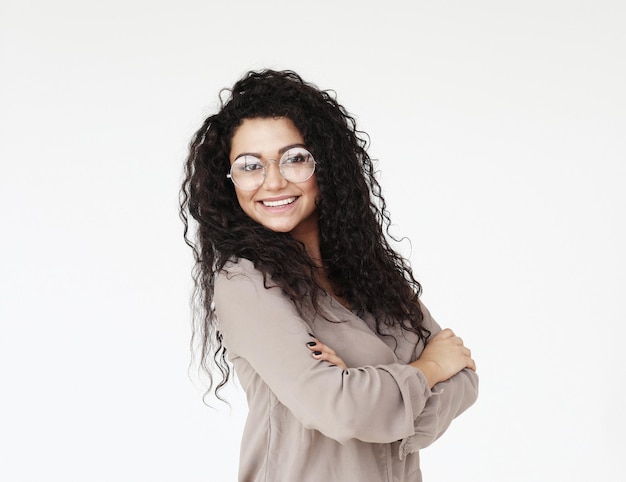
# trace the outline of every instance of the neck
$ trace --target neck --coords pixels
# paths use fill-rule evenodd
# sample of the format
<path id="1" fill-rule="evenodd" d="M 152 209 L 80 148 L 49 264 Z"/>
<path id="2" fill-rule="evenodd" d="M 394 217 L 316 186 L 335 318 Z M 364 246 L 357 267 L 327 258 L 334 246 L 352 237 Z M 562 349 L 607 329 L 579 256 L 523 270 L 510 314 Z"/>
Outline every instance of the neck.
<path id="1" fill-rule="evenodd" d="M 318 223 L 316 218 L 312 218 L 310 222 L 305 223 L 290 233 L 293 238 L 303 243 L 305 247 L 305 250 L 311 259 L 315 262 L 316 266 L 321 267 L 322 265 L 322 260 L 320 244 L 320 239 Z"/>
<path id="2" fill-rule="evenodd" d="M 328 277 L 326 267 L 325 269 L 321 254 L 319 230 L 316 222 L 310 229 L 291 233 L 293 237 L 304 244 L 306 252 L 316 266 L 316 270 L 317 282 L 321 288 L 347 308 L 350 309 L 349 303 L 338 295 L 336 291 Z"/>
<path id="3" fill-rule="evenodd" d="M 313 256 L 308 249 L 307 252 L 317 267 L 315 274 L 318 285 L 327 293 L 349 310 L 351 310 L 351 305 L 347 300 L 339 295 L 336 288 L 328 277 L 327 270 L 322 261 L 321 256 L 318 249 L 317 256 Z"/>

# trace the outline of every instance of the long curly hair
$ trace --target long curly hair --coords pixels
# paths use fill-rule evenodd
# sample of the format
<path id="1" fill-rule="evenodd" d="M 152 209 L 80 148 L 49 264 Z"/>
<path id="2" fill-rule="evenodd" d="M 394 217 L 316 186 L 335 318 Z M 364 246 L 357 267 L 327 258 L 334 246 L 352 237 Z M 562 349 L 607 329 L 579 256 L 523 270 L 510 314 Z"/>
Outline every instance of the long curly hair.
<path id="1" fill-rule="evenodd" d="M 382 334 L 384 325 L 402 327 L 425 341 L 430 333 L 423 326 L 423 316 L 418 299 L 421 289 L 405 259 L 392 249 L 387 239 L 390 220 L 372 162 L 367 152 L 367 135 L 357 129 L 356 121 L 336 99 L 334 92 L 321 90 L 292 71 L 250 71 L 230 89 L 221 91 L 221 107 L 217 113 L 208 117 L 192 139 L 180 196 L 180 214 L 184 224 L 184 239 L 192 249 L 195 260 L 193 276 L 195 282 L 192 351 L 199 356 L 199 367 L 209 376 L 208 394 L 214 388 L 216 397 L 230 378 L 230 370 L 220 332 L 216 327 L 213 299 L 215 277 L 228 260 L 244 258 L 249 260 L 299 307 L 308 302 L 317 310 L 320 289 L 315 276 L 316 267 L 301 243 L 285 233 L 271 231 L 248 217 L 239 206 L 232 182 L 226 178 L 230 168 L 229 156 L 233 134 L 246 118 L 289 118 L 300 131 L 308 148 L 317 161 L 315 173 L 319 189 L 318 204 L 320 246 L 323 264 L 333 288 L 358 313 L 369 312 L 374 316 L 378 333 Z M 212 365 L 221 372 L 221 381 L 214 383 Z M 192 230 L 190 217 L 198 224 Z"/>

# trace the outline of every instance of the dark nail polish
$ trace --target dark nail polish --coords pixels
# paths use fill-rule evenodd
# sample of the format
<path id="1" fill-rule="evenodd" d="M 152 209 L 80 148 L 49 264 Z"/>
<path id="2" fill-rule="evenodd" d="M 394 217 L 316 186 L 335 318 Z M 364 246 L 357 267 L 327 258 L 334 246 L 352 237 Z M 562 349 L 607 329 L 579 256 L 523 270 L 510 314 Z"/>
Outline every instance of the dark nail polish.
<path id="1" fill-rule="evenodd" d="M 310 342 L 308 342 L 307 345 L 310 346 L 315 346 L 316 344 L 316 342 L 312 341 Z"/>
<path id="2" fill-rule="evenodd" d="M 318 356 L 322 354 L 322 352 L 320 351 L 316 351 L 315 350 L 314 355 Z"/>
<path id="3" fill-rule="evenodd" d="M 314 335 L 310 333 L 309 334 L 308 332 L 309 336 L 314 337 Z"/>

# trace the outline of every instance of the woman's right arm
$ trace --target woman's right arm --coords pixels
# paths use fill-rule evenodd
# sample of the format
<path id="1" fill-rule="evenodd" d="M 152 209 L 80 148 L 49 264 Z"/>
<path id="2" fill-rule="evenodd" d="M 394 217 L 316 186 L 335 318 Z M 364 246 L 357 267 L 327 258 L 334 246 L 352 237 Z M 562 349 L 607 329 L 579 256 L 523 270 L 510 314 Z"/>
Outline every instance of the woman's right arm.
<path id="1" fill-rule="evenodd" d="M 245 359 L 283 405 L 287 407 L 305 428 L 315 429 L 340 442 L 355 438 L 366 442 L 387 443 L 402 439 L 414 434 L 414 420 L 422 412 L 431 393 L 427 380 L 418 368 L 398 363 L 345 369 L 323 363 L 312 357 L 307 345 L 311 340 L 309 327 L 299 315 L 292 302 L 277 288 L 265 288 L 262 274 L 255 270 L 250 262 L 243 260 L 234 265 L 228 265 L 228 273 L 220 273 L 216 280 L 214 297 L 219 330 L 231 355 Z"/>

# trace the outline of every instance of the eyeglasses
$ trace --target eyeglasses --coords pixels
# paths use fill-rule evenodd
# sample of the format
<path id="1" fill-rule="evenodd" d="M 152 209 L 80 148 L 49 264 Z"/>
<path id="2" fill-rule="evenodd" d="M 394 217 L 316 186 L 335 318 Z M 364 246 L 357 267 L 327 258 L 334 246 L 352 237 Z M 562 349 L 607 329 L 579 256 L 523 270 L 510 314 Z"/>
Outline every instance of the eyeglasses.
<path id="1" fill-rule="evenodd" d="M 300 147 L 288 149 L 282 156 L 279 161 L 271 159 L 265 162 L 255 156 L 249 155 L 244 155 L 237 158 L 231 166 L 230 172 L 227 176 L 239 189 L 248 191 L 259 188 L 263 183 L 265 179 L 267 167 L 266 166 L 267 162 L 274 162 L 278 164 L 280 173 L 288 182 L 299 183 L 307 181 L 314 174 L 316 163 L 311 153 L 307 150 Z"/>

